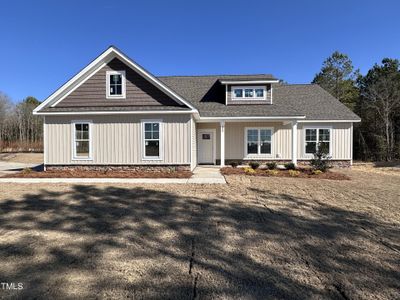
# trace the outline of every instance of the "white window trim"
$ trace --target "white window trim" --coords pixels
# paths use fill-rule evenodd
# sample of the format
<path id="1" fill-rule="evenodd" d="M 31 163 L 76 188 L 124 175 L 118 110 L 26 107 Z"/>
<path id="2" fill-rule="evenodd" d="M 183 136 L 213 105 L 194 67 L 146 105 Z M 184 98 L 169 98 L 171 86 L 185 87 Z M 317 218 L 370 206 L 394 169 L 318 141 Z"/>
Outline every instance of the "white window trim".
<path id="1" fill-rule="evenodd" d="M 93 160 L 92 151 L 92 142 L 93 144 L 92 137 L 92 130 L 93 124 L 92 120 L 72 120 L 71 122 L 72 146 L 72 160 L 80 160 L 78 161 L 85 160 L 83 161 Z M 89 156 L 87 157 L 77 156 L 76 151 L 76 141 L 75 124 L 88 124 L 89 126 Z"/>
<path id="2" fill-rule="evenodd" d="M 231 89 L 232 100 L 236 101 L 240 100 L 241 101 L 246 101 L 263 100 L 267 100 L 267 90 L 266 86 L 232 86 Z M 245 97 L 245 89 L 252 89 L 254 90 L 253 97 Z M 243 95 L 243 97 L 236 97 L 234 92 L 235 90 L 236 89 L 242 89 Z M 255 90 L 256 89 L 263 89 L 263 97 L 256 97 Z"/>
<path id="3" fill-rule="evenodd" d="M 245 127 L 244 138 L 244 151 L 245 155 L 244 159 L 250 159 L 255 158 L 259 159 L 270 158 L 274 157 L 274 128 L 272 127 Z M 247 149 L 247 144 L 248 130 L 252 130 L 250 129 L 258 130 L 258 134 L 260 134 L 260 130 L 262 129 L 271 130 L 271 153 L 269 154 L 248 154 Z"/>
<path id="4" fill-rule="evenodd" d="M 164 148 L 163 137 L 163 120 L 161 119 L 142 119 L 141 122 L 141 132 L 142 156 L 142 160 L 147 161 L 162 161 L 163 159 Z M 147 123 L 159 123 L 159 156 L 146 156 L 145 153 L 145 124 Z"/>
<path id="5" fill-rule="evenodd" d="M 126 72 L 123 70 L 119 71 L 107 71 L 106 74 L 106 98 L 109 99 L 125 99 L 126 97 Z M 110 75 L 121 75 L 122 79 L 122 94 L 120 95 L 111 95 L 110 92 Z"/>
<path id="6" fill-rule="evenodd" d="M 329 143 L 329 152 L 328 154 L 331 158 L 332 154 L 332 126 L 305 126 L 307 127 L 303 127 L 303 153 L 304 157 L 308 158 L 312 158 L 313 156 L 314 155 L 310 153 L 306 153 L 306 130 L 309 129 L 316 129 L 317 131 L 317 140 L 316 143 L 318 148 L 319 140 L 319 129 L 328 129 L 329 131 L 329 138 L 330 136 Z"/>

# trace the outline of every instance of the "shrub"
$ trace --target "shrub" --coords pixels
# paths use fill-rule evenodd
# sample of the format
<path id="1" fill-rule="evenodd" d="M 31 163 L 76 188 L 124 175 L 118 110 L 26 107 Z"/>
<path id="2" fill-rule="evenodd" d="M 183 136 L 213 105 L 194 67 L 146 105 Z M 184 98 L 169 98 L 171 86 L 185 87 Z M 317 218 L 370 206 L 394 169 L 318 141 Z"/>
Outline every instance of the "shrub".
<path id="1" fill-rule="evenodd" d="M 270 162 L 266 163 L 266 165 L 267 166 L 269 170 L 273 170 L 276 169 L 277 165 L 277 163 L 275 162 Z"/>
<path id="2" fill-rule="evenodd" d="M 256 172 L 255 169 L 249 167 L 245 167 L 247 168 L 244 168 L 245 173 L 248 174 L 254 174 Z"/>
<path id="3" fill-rule="evenodd" d="M 289 170 L 289 175 L 293 177 L 296 177 L 300 175 L 300 171 L 294 170 Z"/>
<path id="4" fill-rule="evenodd" d="M 237 168 L 238 164 L 237 162 L 233 161 L 231 163 L 230 161 L 230 165 L 234 168 Z"/>
<path id="5" fill-rule="evenodd" d="M 287 163 L 284 164 L 285 169 L 290 170 L 295 170 L 296 168 L 295 164 L 291 162 Z"/>
<path id="6" fill-rule="evenodd" d="M 32 169 L 27 167 L 23 169 L 22 172 L 24 174 L 28 174 L 32 172 Z"/>
<path id="7" fill-rule="evenodd" d="M 314 170 L 313 169 L 312 174 L 317 175 L 322 174 L 320 173 L 324 173 L 320 170 Z"/>
<path id="8" fill-rule="evenodd" d="M 261 165 L 257 162 L 250 162 L 249 165 L 253 170 L 255 170 Z"/>
<path id="9" fill-rule="evenodd" d="M 274 176 L 278 174 L 279 172 L 276 170 L 267 170 L 267 174 L 272 175 L 270 176 Z"/>
<path id="10" fill-rule="evenodd" d="M 330 167 L 329 160 L 330 160 L 329 151 L 328 147 L 325 144 L 319 143 L 317 151 L 314 153 L 314 157 L 315 158 L 311 159 L 310 164 L 314 170 L 318 170 L 324 172 Z"/>

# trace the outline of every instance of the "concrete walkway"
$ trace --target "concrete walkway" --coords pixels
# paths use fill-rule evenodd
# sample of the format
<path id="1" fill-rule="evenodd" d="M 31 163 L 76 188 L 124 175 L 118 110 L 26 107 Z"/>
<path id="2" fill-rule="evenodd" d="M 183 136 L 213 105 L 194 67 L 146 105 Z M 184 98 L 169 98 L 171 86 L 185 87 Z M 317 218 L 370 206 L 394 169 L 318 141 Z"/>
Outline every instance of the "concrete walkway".
<path id="1" fill-rule="evenodd" d="M 156 184 L 220 184 L 226 184 L 225 178 L 220 173 L 218 167 L 198 167 L 193 171 L 194 175 L 190 178 L 119 178 L 0 178 L 0 183 L 22 183 L 26 184 L 33 183 L 59 183 L 82 184 L 109 183 L 122 183 L 139 184 L 143 183 Z"/>
<path id="2" fill-rule="evenodd" d="M 216 166 L 199 166 L 195 168 L 193 172 L 193 176 L 188 180 L 188 183 L 192 183 L 205 184 L 209 183 L 222 184 L 226 184 L 226 181 L 224 177 L 220 172 L 220 168 Z"/>

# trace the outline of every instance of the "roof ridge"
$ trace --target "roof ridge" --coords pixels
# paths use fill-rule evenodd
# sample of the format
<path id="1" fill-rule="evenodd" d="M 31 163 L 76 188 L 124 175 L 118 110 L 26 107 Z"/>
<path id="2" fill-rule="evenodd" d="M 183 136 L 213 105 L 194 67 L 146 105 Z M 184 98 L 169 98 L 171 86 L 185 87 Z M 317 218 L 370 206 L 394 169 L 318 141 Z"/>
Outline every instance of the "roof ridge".
<path id="1" fill-rule="evenodd" d="M 281 85 L 286 86 L 302 85 L 318 86 L 318 84 L 312 83 L 281 83 Z"/>
<path id="2" fill-rule="evenodd" d="M 243 76 L 268 76 L 272 78 L 275 78 L 272 74 L 260 73 L 256 74 L 215 74 L 197 75 L 164 75 L 156 76 L 157 78 L 174 77 L 213 77 L 230 76 L 238 76 L 236 77 Z"/>

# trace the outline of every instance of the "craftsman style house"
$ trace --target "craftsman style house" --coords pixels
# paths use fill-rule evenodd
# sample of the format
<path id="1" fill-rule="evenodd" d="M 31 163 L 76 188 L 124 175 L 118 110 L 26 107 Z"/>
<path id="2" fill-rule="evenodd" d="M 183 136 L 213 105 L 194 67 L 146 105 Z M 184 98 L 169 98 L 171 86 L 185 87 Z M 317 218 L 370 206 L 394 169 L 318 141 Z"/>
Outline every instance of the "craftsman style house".
<path id="1" fill-rule="evenodd" d="M 352 160 L 353 124 L 361 119 L 316 84 L 283 84 L 270 74 L 254 75 L 171 76 L 156 77 L 140 66 L 115 47 L 110 47 L 49 97 L 34 110 L 34 114 L 44 116 L 44 163 L 47 168 L 97 167 L 134 168 L 153 168 L 176 167 L 192 169 L 199 164 L 216 164 L 222 166 L 233 160 L 244 162 L 253 160 L 262 161 L 291 161 L 296 164 L 308 162 L 322 142 L 328 147 L 333 162 L 343 165 L 350 165 Z"/>

